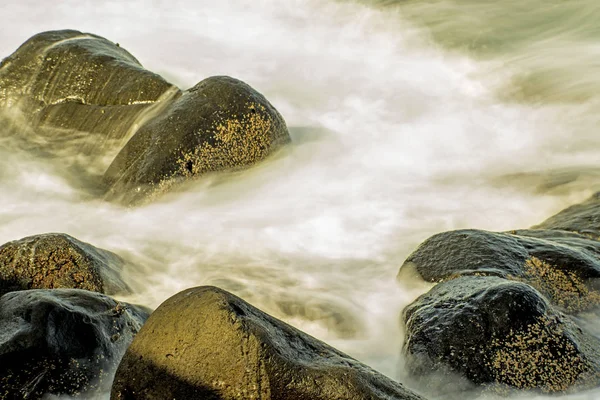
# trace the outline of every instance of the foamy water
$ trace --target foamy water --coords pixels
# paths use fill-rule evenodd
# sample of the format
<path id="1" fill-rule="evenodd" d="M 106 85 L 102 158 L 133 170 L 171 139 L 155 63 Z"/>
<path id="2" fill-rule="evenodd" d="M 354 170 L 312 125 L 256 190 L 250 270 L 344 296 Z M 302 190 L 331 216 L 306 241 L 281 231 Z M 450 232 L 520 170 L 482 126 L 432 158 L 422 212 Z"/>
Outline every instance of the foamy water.
<path id="1" fill-rule="evenodd" d="M 472 40 L 451 21 L 458 6 L 449 0 L 437 3 L 450 22 L 435 24 L 433 6 L 411 1 L 400 7 L 316 0 L 276 1 L 104 1 L 54 1 L 52 6 L 40 1 L 6 1 L 0 6 L 4 19 L 0 44 L 0 56 L 7 56 L 32 35 L 43 30 L 72 28 L 101 35 L 129 50 L 141 63 L 184 89 L 211 75 L 230 75 L 243 80 L 262 92 L 286 119 L 295 143 L 258 167 L 232 176 L 202 178 L 184 190 L 141 208 L 125 209 L 92 197 L 64 166 L 77 163 L 79 154 L 63 154 L 57 159 L 42 159 L 18 149 L 13 138 L 0 139 L 0 243 L 43 232 L 63 232 L 121 255 L 139 265 L 124 272 L 136 295 L 123 299 L 153 307 L 187 287 L 210 284 L 229 290 L 262 309 L 335 346 L 388 375 L 406 381 L 402 374 L 400 310 L 426 288 L 396 283 L 395 276 L 404 259 L 422 241 L 436 232 L 467 227 L 494 230 L 525 228 L 586 197 L 598 189 L 600 138 L 596 133 L 600 112 L 592 90 L 600 81 L 600 75 L 590 76 L 591 42 L 575 34 L 584 29 L 567 18 L 530 34 L 520 31 L 519 41 L 508 35 L 497 40 L 519 42 L 490 51 L 456 44 Z M 540 63 L 553 71 L 542 81 L 527 92 L 522 88 L 523 77 L 539 72 Z M 101 170 L 111 161 L 101 157 L 88 169 Z M 503 26 L 510 13 L 504 19 L 487 21 L 490 27 Z M 480 18 L 486 15 L 483 4 L 476 9 Z M 595 13 L 595 3 L 580 3 Z M 566 58 L 566 50 L 581 56 Z M 504 8 L 499 2 L 487 11 Z M 589 393 L 569 398 L 591 398 Z M 452 43 L 440 39 L 446 32 Z"/>

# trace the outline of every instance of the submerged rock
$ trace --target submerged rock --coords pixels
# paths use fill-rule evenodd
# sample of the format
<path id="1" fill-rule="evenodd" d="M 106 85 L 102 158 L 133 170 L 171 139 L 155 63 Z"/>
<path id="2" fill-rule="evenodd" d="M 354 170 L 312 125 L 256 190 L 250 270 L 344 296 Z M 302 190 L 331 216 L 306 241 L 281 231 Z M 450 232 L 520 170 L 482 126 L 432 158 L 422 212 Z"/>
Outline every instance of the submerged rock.
<path id="1" fill-rule="evenodd" d="M 127 203 L 135 202 L 168 190 L 176 182 L 210 172 L 244 168 L 262 160 L 291 139 L 284 120 L 274 107 L 258 92 L 245 83 L 230 77 L 219 76 L 206 79 L 187 91 L 160 114 L 140 128 L 118 155 L 104 175 L 104 180 L 109 188 L 107 197 Z"/>
<path id="2" fill-rule="evenodd" d="M 429 374 L 443 372 L 459 373 L 477 384 L 499 384 L 522 389 L 539 389 L 545 392 L 559 392 L 575 387 L 585 388 L 600 383 L 600 364 L 599 341 L 581 330 L 570 318 L 555 310 L 552 306 L 537 290 L 526 284 L 495 277 L 464 276 L 437 285 L 406 308 L 403 315 L 407 335 L 403 350 L 406 357 L 406 365 L 411 373 L 426 380 Z"/>
<path id="3" fill-rule="evenodd" d="M 252 399 L 295 400 L 422 399 L 418 395 L 326 344 L 268 315 L 230 293 L 214 287 L 200 287 L 184 291 L 167 300 L 154 312 L 127 351 L 116 373 L 111 398 L 124 400 L 145 399 Z"/>
<path id="4" fill-rule="evenodd" d="M 100 36 L 72 30 L 60 30 L 40 33 L 30 38 L 0 64 L 0 106 L 10 105 L 24 97 L 41 106 L 72 101 L 81 104 L 110 105 L 129 105 L 156 101 L 173 86 L 157 75 L 144 69 L 136 58 L 124 49 Z"/>
<path id="5" fill-rule="evenodd" d="M 115 254 L 80 241 L 66 234 L 51 233 L 28 237 L 15 241 L 0 246 L 0 296 L 8 292 L 31 289 L 43 289 L 66 288 L 81 289 L 108 294 L 114 294 L 128 292 L 129 288 L 119 275 L 126 262 Z"/>
<path id="6" fill-rule="evenodd" d="M 75 395 L 108 390 L 112 380 L 112 372 L 148 315 L 148 311 L 139 307 L 119 302 L 101 294 L 75 289 L 59 289 L 55 290 L 31 290 L 8 293 L 0 298 L 0 399 L 40 399 L 45 393 Z"/>
<path id="7" fill-rule="evenodd" d="M 428 282 L 439 282 L 463 275 L 482 275 L 497 276 L 529 283 L 546 296 L 556 305 L 569 312 L 583 311 L 600 304 L 600 243 L 578 234 L 558 231 L 530 230 L 513 231 L 509 233 L 499 233 L 476 230 L 457 230 L 438 234 L 426 240 L 407 259 L 399 271 L 398 278 L 402 280 L 405 275 L 415 273 Z"/>
<path id="8" fill-rule="evenodd" d="M 91 159 L 101 159 L 112 154 L 112 158 L 124 142 L 147 117 L 154 112 L 163 99 L 179 95 L 179 90 L 159 76 L 143 68 L 137 59 L 121 47 L 99 36 L 72 30 L 42 32 L 29 39 L 0 64 L 0 112 L 10 110 L 13 117 L 19 110 L 23 115 L 20 122 L 35 128 L 22 139 L 31 143 L 32 148 L 42 152 L 58 156 L 86 155 Z"/>
<path id="9" fill-rule="evenodd" d="M 596 240 L 600 240 L 600 191 L 589 199 L 582 203 L 574 205 L 549 218 L 533 228 L 540 229 L 547 229 L 571 231 L 584 235 Z"/>

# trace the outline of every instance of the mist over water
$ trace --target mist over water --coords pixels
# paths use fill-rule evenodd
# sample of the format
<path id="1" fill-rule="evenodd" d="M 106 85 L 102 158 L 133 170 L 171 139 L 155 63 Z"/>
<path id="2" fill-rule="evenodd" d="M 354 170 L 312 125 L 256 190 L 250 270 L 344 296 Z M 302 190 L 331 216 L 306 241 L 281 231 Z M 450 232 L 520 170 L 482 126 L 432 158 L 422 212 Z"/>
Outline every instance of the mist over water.
<path id="1" fill-rule="evenodd" d="M 121 44 L 146 67 L 185 89 L 210 75 L 232 75 L 261 91 L 286 119 L 294 144 L 260 165 L 242 173 L 209 176 L 142 208 L 128 209 L 94 198 L 85 181 L 107 167 L 111 157 L 86 158 L 74 151 L 50 159 L 22 149 L 16 136 L 0 137 L 0 243 L 44 232 L 63 232 L 117 253 L 139 266 L 123 272 L 136 294 L 123 300 L 155 307 L 180 290 L 197 285 L 216 285 L 237 294 L 254 305 L 331 344 L 392 377 L 402 377 L 400 310 L 426 289 L 394 281 L 400 265 L 417 245 L 432 234 L 458 228 L 505 230 L 529 227 L 598 190 L 600 149 L 598 89 L 600 85 L 596 22 L 600 7 L 591 1 L 532 3 L 529 12 L 515 2 L 422 1 L 360 3 L 309 0 L 283 1 L 104 1 L 55 1 L 51 7 L 38 0 L 7 1 L 0 7 L 5 15 L 0 43 L 0 57 L 7 56 L 29 37 L 44 30 L 69 28 L 94 33 Z M 589 393 L 568 398 L 589 399 Z"/>

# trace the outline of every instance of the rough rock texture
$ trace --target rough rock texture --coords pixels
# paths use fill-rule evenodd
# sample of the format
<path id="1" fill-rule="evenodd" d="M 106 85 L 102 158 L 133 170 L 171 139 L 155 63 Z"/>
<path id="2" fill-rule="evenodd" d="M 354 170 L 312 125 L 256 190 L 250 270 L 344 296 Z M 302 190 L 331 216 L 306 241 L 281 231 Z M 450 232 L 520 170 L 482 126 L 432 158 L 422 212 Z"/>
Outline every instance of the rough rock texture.
<path id="1" fill-rule="evenodd" d="M 422 377 L 434 371 L 447 371 L 458 372 L 477 384 L 495 383 L 523 389 L 540 389 L 546 392 L 563 391 L 575 386 L 586 387 L 600 383 L 600 355 L 598 351 L 600 343 L 592 336 L 585 333 L 566 316 L 555 310 L 537 290 L 526 284 L 495 277 L 464 276 L 444 283 L 440 283 L 405 309 L 403 318 L 407 331 L 407 339 L 403 348 L 409 370 L 416 376 Z"/>
<path id="2" fill-rule="evenodd" d="M 56 156 L 72 155 L 75 150 L 81 155 L 86 154 L 93 159 L 100 158 L 112 152 L 111 158 L 141 123 L 164 103 L 160 100 L 179 95 L 179 90 L 159 76 L 144 69 L 132 55 L 118 45 L 98 36 L 71 30 L 42 32 L 29 39 L 0 64 L 0 113 L 9 113 L 17 126 L 28 125 L 33 128 L 34 133 L 28 132 L 23 139 L 29 143 L 31 148 Z"/>
<path id="3" fill-rule="evenodd" d="M 531 229 L 500 233 L 477 230 L 462 230 L 440 233 L 426 240 L 408 257 L 398 273 L 398 281 L 415 278 L 439 284 L 404 309 L 403 322 L 407 325 L 404 351 L 407 357 L 407 366 L 414 376 L 424 376 L 429 386 L 432 372 L 447 379 L 466 378 L 474 384 L 497 384 L 519 389 L 539 389 L 548 392 L 585 389 L 600 384 L 600 351 L 596 331 L 600 299 L 600 192 L 585 202 L 568 208 Z"/>
<path id="4" fill-rule="evenodd" d="M 234 295 L 214 287 L 200 287 L 184 291 L 167 300 L 154 312 L 127 351 L 116 373 L 111 398 L 120 400 L 149 399 L 211 399 L 316 400 L 417 399 L 421 398 L 395 382 L 320 341 L 262 312 Z"/>
<path id="5" fill-rule="evenodd" d="M 560 231 L 529 230 L 513 231 L 509 233 L 498 233 L 476 230 L 460 230 L 447 232 L 435 235 L 424 242 L 407 258 L 398 275 L 400 280 L 407 275 L 415 273 L 426 281 L 438 282 L 454 278 L 461 275 L 492 275 L 525 282 L 532 285 L 565 311 L 574 312 L 582 311 L 600 305 L 600 242 L 578 234 Z"/>
<path id="6" fill-rule="evenodd" d="M 135 202 L 168 190 L 175 182 L 212 171 L 233 170 L 249 166 L 263 159 L 291 139 L 284 120 L 274 107 L 258 92 L 243 82 L 229 77 L 219 76 L 206 79 L 187 91 L 160 114 L 140 128 L 115 159 L 104 175 L 104 181 L 109 188 L 107 197 L 127 203 Z"/>
<path id="7" fill-rule="evenodd" d="M 110 387 L 113 371 L 128 346 L 148 315 L 148 311 L 138 307 L 118 302 L 101 294 L 75 289 L 59 289 L 55 290 L 31 290 L 8 293 L 0 298 L 0 399 L 39 399 L 46 393 L 75 395 L 105 390 Z"/>
<path id="8" fill-rule="evenodd" d="M 11 291 L 34 289 L 45 289 L 64 288 L 83 289 L 108 294 L 128 292 L 129 288 L 118 275 L 125 263 L 118 255 L 105 250 L 99 249 L 65 234 L 52 233 L 23 238 L 0 246 L 0 296 Z"/>
<path id="9" fill-rule="evenodd" d="M 576 232 L 596 240 L 600 240 L 600 191 L 584 202 L 574 205 L 562 211 L 533 228 L 540 229 L 547 229 L 562 230 Z"/>

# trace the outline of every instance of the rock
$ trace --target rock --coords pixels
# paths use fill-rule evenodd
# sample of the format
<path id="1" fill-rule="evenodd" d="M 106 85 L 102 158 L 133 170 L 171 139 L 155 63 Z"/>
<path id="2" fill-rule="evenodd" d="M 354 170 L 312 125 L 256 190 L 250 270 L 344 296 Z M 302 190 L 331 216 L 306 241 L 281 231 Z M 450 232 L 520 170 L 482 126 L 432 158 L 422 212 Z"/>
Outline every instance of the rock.
<path id="1" fill-rule="evenodd" d="M 402 277 L 406 270 L 414 268 L 420 277 L 429 282 L 438 282 L 450 278 L 459 274 L 476 272 L 484 274 L 506 276 L 510 274 L 519 275 L 529 255 L 515 236 L 506 234 L 475 230 L 458 230 L 436 234 L 421 244 L 406 260 L 400 269 L 398 276 Z"/>
<path id="2" fill-rule="evenodd" d="M 158 109 L 165 101 L 180 94 L 179 89 L 152 72 L 145 70 L 131 54 L 119 46 L 99 36 L 71 30 L 42 32 L 29 39 L 0 64 L 0 111 L 10 115 L 19 122 L 15 126 L 29 125 L 34 128 L 34 134 L 27 132 L 21 137 L 30 144 L 31 149 L 39 150 L 48 155 L 60 156 L 64 162 L 67 155 L 87 156 L 92 161 L 114 156 L 139 125 Z M 17 110 L 23 114 L 19 118 Z M 92 169 L 101 167 L 88 166 Z M 107 164 L 102 169 L 102 174 Z"/>
<path id="3" fill-rule="evenodd" d="M 415 376 L 428 380 L 431 373 L 459 373 L 477 384 L 499 384 L 521 389 L 539 389 L 545 392 L 560 392 L 574 387 L 583 388 L 600 383 L 599 340 L 584 332 L 565 315 L 557 311 L 537 290 L 526 284 L 495 277 L 464 276 L 437 285 L 406 308 L 402 319 L 406 326 L 406 339 L 403 349 L 409 371 Z"/>
<path id="4" fill-rule="evenodd" d="M 430 282 L 439 282 L 463 275 L 479 275 L 496 276 L 528 283 L 547 296 L 556 305 L 569 312 L 580 312 L 600 305 L 600 243 L 578 234 L 557 231 L 522 230 L 509 233 L 498 233 L 476 230 L 458 230 L 435 235 L 424 242 L 408 257 L 398 274 L 398 279 L 402 280 L 405 276 L 414 274 Z"/>
<path id="5" fill-rule="evenodd" d="M 15 241 L 0 246 L 0 295 L 17 290 L 66 288 L 81 289 L 108 294 L 128 293 L 129 289 L 125 282 L 120 278 L 120 272 L 126 262 L 115 254 L 80 241 L 66 234 L 51 233 L 28 237 Z"/>
<path id="6" fill-rule="evenodd" d="M 165 301 L 151 316 L 127 351 L 116 373 L 111 395 L 112 400 L 157 399 L 269 399 L 273 400 L 422 399 L 404 387 L 324 343 L 266 314 L 232 294 L 214 287 L 200 287 L 186 290 Z"/>
<path id="7" fill-rule="evenodd" d="M 108 188 L 107 199 L 129 203 L 135 203 L 154 196 L 170 189 L 174 183 L 213 171 L 234 170 L 247 167 L 265 158 L 290 140 L 285 122 L 279 113 L 262 95 L 245 83 L 229 77 L 219 76 L 205 79 L 176 99 L 168 108 L 140 128 L 117 156 L 104 175 L 104 180 Z"/>
<path id="8" fill-rule="evenodd" d="M 600 191 L 589 199 L 582 203 L 574 205 L 560 212 L 538 225 L 533 229 L 546 229 L 572 231 L 589 237 L 596 240 L 600 240 Z"/>
<path id="9" fill-rule="evenodd" d="M 146 103 L 157 100 L 173 86 L 159 76 L 144 69 L 136 58 L 124 49 L 99 36 L 72 30 L 61 30 L 40 33 L 27 40 L 16 52 L 4 59 L 0 65 L 0 105 L 10 105 L 22 97 L 30 97 L 32 101 L 43 105 L 58 104 L 71 101 L 81 104 L 112 105 L 124 105 Z"/>
<path id="10" fill-rule="evenodd" d="M 426 240 L 408 258 L 399 271 L 398 280 L 414 277 L 439 284 L 405 309 L 403 318 L 407 331 L 404 349 L 409 370 L 416 376 L 434 373 L 462 375 L 475 384 L 499 384 L 521 389 L 539 389 L 550 392 L 587 388 L 600 383 L 600 362 L 597 338 L 582 328 L 600 303 L 600 193 L 585 202 L 569 208 L 531 229 L 500 233 L 477 230 L 463 230 L 440 233 Z M 564 314 L 577 314 L 577 319 Z"/>
<path id="11" fill-rule="evenodd" d="M 108 390 L 112 381 L 112 373 L 128 346 L 148 315 L 148 311 L 139 307 L 119 302 L 101 294 L 75 289 L 59 289 L 55 290 L 31 290 L 8 293 L 0 298 L 0 399 L 39 399 L 46 393 L 74 395 L 94 393 Z"/>
<path id="12" fill-rule="evenodd" d="M 18 147 L 52 158 L 60 158 L 62 163 L 76 171 L 71 178 L 84 182 L 102 175 L 107 199 L 134 205 L 169 190 L 176 182 L 209 172 L 242 169 L 262 160 L 290 140 L 285 122 L 279 113 L 260 93 L 241 81 L 224 76 L 208 78 L 183 93 L 176 87 L 143 67 L 129 52 L 100 36 L 71 30 L 44 32 L 33 36 L 0 64 L 0 119 L 10 135 L 20 141 Z M 100 188 L 92 186 L 86 189 L 95 194 Z M 89 179 L 78 177 L 82 170 Z"/>

